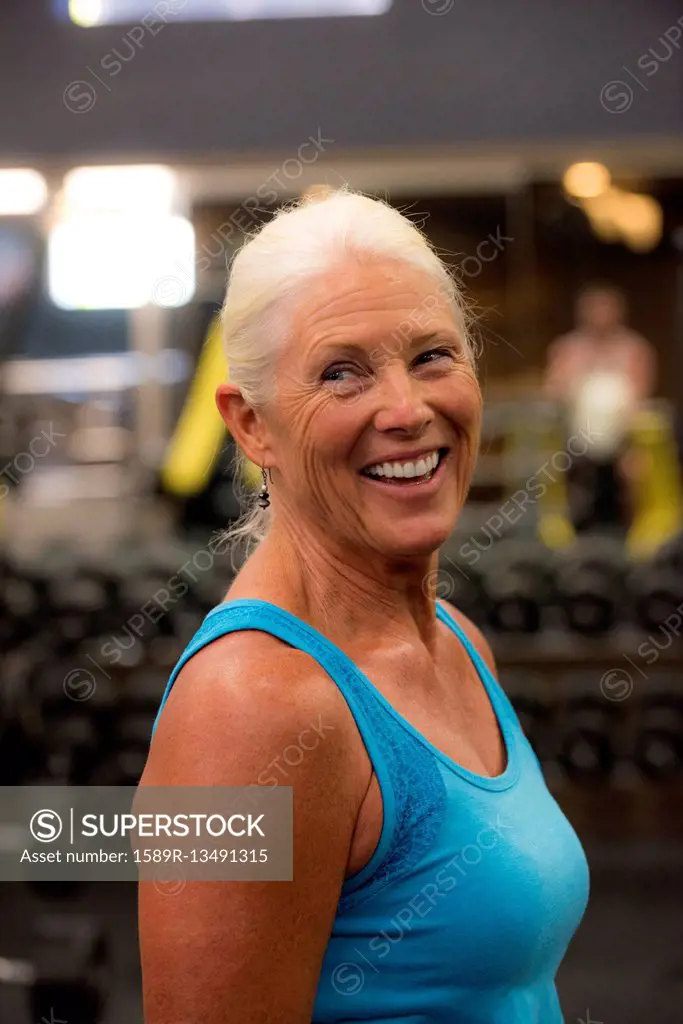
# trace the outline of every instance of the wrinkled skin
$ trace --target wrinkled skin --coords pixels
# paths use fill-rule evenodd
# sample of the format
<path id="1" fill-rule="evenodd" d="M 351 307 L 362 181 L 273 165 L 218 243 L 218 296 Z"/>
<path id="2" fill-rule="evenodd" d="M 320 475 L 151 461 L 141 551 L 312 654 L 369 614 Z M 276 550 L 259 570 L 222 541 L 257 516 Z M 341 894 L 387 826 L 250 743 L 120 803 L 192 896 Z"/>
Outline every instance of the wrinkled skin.
<path id="1" fill-rule="evenodd" d="M 261 413 L 250 410 L 233 384 L 220 387 L 216 398 L 227 425 L 250 459 L 273 470 L 270 491 L 274 519 L 268 536 L 256 553 L 269 578 L 282 577 L 287 590 L 305 592 L 307 607 L 326 606 L 338 600 L 375 618 L 380 606 L 392 620 L 407 617 L 420 629 L 434 630 L 433 595 L 428 596 L 424 581 L 435 574 L 438 549 L 452 532 L 466 497 L 478 451 L 481 416 L 481 392 L 454 316 L 429 275 L 396 261 L 349 262 L 309 282 L 291 310 L 292 331 L 278 359 L 275 397 Z M 448 446 L 439 487 L 433 494 L 409 501 L 398 500 L 361 476 L 359 470 L 390 457 Z"/>

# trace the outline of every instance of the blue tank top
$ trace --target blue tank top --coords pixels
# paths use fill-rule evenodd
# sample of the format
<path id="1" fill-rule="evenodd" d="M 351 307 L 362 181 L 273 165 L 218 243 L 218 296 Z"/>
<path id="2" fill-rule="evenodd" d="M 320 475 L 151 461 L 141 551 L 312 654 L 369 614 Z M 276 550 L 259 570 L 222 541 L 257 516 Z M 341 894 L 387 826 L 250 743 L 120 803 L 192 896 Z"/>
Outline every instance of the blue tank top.
<path id="1" fill-rule="evenodd" d="M 495 778 L 480 776 L 455 763 L 419 733 L 338 647 L 302 620 L 271 603 L 254 599 L 236 599 L 215 607 L 207 616 L 170 675 L 154 728 L 179 670 L 197 651 L 226 633 L 248 629 L 263 631 L 312 656 L 336 683 L 353 715 L 376 774 L 382 794 L 383 822 L 379 843 L 368 864 L 343 885 L 318 984 L 312 1024 L 555 1024 L 564 1022 L 554 981 L 557 969 L 584 912 L 588 896 L 588 871 L 584 852 L 573 829 L 548 790 L 537 759 L 502 688 L 455 619 L 437 602 L 437 616 L 455 633 L 468 652 L 496 713 L 507 752 L 506 769 Z"/>

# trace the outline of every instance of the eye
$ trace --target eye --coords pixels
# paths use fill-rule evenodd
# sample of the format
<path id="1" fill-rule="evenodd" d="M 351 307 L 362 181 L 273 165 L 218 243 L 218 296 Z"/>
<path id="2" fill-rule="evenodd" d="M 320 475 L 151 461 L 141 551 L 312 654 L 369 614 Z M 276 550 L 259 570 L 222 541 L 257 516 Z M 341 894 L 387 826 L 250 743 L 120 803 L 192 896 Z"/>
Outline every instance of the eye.
<path id="1" fill-rule="evenodd" d="M 444 348 L 436 348 L 420 354 L 415 361 L 418 364 L 423 364 L 421 365 L 432 363 L 439 359 L 445 358 L 450 359 L 454 358 L 454 354 L 450 349 Z"/>
<path id="2" fill-rule="evenodd" d="M 369 367 L 356 363 L 345 362 L 332 364 L 323 371 L 320 378 L 322 382 L 327 383 L 343 388 L 355 388 L 364 387 L 372 378 L 373 374 Z"/>
<path id="3" fill-rule="evenodd" d="M 360 372 L 358 367 L 348 364 L 336 364 L 327 368 L 321 375 L 321 380 L 327 382 L 338 383 L 342 383 L 350 378 L 344 376 L 345 374 L 356 375 Z"/>

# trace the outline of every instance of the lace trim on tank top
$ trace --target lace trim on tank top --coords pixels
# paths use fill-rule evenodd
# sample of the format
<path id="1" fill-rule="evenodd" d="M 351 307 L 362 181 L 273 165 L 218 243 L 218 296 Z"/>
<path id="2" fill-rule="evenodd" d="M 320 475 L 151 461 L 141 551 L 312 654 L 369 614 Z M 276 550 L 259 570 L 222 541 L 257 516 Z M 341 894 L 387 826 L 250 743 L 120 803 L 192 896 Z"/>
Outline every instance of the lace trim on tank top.
<path id="1" fill-rule="evenodd" d="M 300 649 L 312 655 L 336 683 L 347 701 L 363 739 L 365 732 L 372 736 L 385 770 L 378 772 L 385 819 L 389 794 L 384 794 L 381 776 L 387 777 L 392 791 L 395 818 L 388 848 L 367 878 L 357 885 L 351 877 L 345 881 L 338 905 L 338 913 L 342 914 L 370 899 L 390 884 L 393 879 L 407 873 L 434 844 L 446 814 L 446 790 L 438 759 L 420 741 L 405 730 L 387 711 L 367 685 L 352 660 L 322 635 L 285 610 L 265 603 L 246 607 L 228 602 L 213 609 L 198 629 L 171 676 L 171 684 L 184 663 L 203 646 L 227 633 L 247 628 L 269 632 L 267 626 L 276 622 L 282 627 L 287 642 L 291 639 L 301 644 Z M 392 823 L 384 821 L 380 841 Z M 164 696 L 164 702 L 170 689 L 170 684 Z"/>
<path id="2" fill-rule="evenodd" d="M 438 761 L 431 752 L 402 728 L 369 693 L 367 700 L 360 693 L 357 699 L 366 704 L 365 711 L 374 733 L 377 744 L 381 747 L 394 796 L 396 820 L 391 845 L 370 876 L 357 888 L 345 893 L 346 885 L 353 886 L 353 879 L 349 879 L 342 891 L 337 910 L 341 914 L 365 902 L 384 889 L 397 877 L 405 875 L 432 847 L 442 826 L 446 812 L 446 789 Z"/>

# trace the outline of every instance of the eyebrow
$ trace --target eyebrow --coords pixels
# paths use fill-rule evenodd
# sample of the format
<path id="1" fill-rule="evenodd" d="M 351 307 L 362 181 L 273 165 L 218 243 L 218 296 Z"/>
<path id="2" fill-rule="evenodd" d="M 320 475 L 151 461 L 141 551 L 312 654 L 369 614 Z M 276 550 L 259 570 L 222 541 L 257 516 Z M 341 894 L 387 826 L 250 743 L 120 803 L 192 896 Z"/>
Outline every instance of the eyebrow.
<path id="1" fill-rule="evenodd" d="M 433 341 L 437 341 L 443 344 L 457 344 L 462 347 L 462 340 L 458 334 L 441 330 L 408 336 L 403 331 L 395 331 L 388 335 L 385 341 L 374 343 L 370 346 L 348 341 L 339 342 L 331 341 L 322 343 L 315 354 L 321 357 L 328 357 L 333 354 L 351 354 L 366 355 L 382 351 L 389 341 L 408 341 L 409 350 L 413 350 Z"/>

